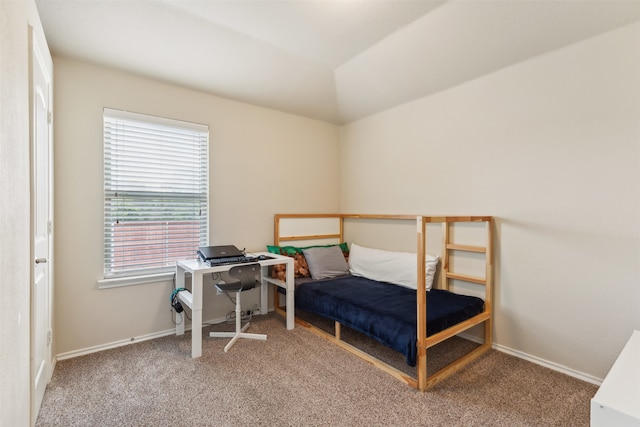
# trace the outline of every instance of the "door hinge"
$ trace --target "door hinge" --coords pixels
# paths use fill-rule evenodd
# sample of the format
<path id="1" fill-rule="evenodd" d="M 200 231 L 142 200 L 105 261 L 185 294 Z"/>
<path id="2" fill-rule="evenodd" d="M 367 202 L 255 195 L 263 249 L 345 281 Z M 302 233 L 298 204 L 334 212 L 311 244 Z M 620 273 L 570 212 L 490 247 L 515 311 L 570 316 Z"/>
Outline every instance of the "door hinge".
<path id="1" fill-rule="evenodd" d="M 52 122 L 52 112 L 50 111 L 48 111 L 47 116 L 47 120 L 48 124 L 51 124 Z"/>
<path id="2" fill-rule="evenodd" d="M 52 234 L 53 227 L 52 222 L 53 221 L 48 221 L 47 224 L 47 230 L 48 234 Z"/>
<path id="3" fill-rule="evenodd" d="M 52 330 L 48 330 L 47 335 L 47 345 L 50 345 L 52 342 Z"/>

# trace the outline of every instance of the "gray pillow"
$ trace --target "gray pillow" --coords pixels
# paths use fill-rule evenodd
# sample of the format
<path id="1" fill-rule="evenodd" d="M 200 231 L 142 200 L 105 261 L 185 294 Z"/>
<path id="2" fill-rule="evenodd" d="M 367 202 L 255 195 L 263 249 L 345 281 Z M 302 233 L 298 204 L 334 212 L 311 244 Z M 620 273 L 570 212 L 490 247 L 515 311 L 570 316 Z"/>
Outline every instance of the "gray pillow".
<path id="1" fill-rule="evenodd" d="M 302 249 L 313 279 L 324 279 L 347 275 L 349 274 L 349 268 L 342 251 L 339 246 L 332 246 L 328 247 L 321 247 Z"/>

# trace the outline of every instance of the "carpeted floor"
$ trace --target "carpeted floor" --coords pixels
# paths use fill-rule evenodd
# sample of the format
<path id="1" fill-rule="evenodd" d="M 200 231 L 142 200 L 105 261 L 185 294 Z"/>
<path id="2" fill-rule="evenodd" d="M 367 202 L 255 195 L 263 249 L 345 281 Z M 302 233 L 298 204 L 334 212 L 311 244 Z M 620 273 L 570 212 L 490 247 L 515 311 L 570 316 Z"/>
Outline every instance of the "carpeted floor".
<path id="1" fill-rule="evenodd" d="M 416 426 L 589 426 L 589 400 L 598 387 L 496 351 L 491 351 L 426 393 L 419 392 L 301 327 L 288 332 L 281 317 L 271 314 L 254 318 L 249 331 L 268 334 L 267 342 L 240 340 L 227 354 L 222 351 L 228 339 L 208 338 L 209 330 L 233 329 L 233 325 L 216 325 L 203 331 L 203 358 L 190 358 L 191 335 L 170 336 L 58 362 L 51 382 L 48 386 L 37 422 L 37 426 Z M 467 342 L 459 339 L 452 347 L 442 349 L 432 359 L 444 357 Z"/>

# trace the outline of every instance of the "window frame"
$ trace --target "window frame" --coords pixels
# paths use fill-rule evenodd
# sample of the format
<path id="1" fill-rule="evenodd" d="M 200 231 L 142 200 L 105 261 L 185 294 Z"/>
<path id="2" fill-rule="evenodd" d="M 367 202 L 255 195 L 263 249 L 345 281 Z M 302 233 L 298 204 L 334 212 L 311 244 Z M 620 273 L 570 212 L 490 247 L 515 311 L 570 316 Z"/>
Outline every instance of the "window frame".
<path id="1" fill-rule="evenodd" d="M 103 108 L 103 221 L 103 279 L 98 280 L 99 288 L 112 287 L 171 280 L 175 271 L 175 262 L 181 259 L 191 259 L 196 257 L 197 246 L 205 245 L 208 240 L 210 207 L 209 194 L 209 128 L 205 125 L 109 108 Z M 134 245 L 146 245 L 145 236 L 157 234 L 157 239 L 148 244 L 150 253 L 155 248 L 160 248 L 159 257 L 163 262 L 143 261 L 136 267 L 131 250 L 127 251 L 126 245 L 121 239 L 134 234 L 127 230 L 127 226 L 143 230 L 134 238 Z M 139 159 L 137 154 L 131 154 L 128 149 L 152 146 L 156 144 L 188 154 L 186 160 L 174 155 L 157 154 Z M 170 244 L 183 238 L 169 237 L 178 229 L 185 228 L 190 229 L 181 233 L 188 237 L 183 253 L 176 247 L 165 250 Z M 147 142 L 132 136 L 131 127 L 139 127 L 145 134 L 156 133 Z M 158 169 L 170 171 L 179 166 L 189 173 L 178 178 L 170 173 L 154 176 Z M 189 133 L 187 146 L 175 139 L 174 133 Z M 119 207 L 113 198 L 127 201 L 127 208 Z M 148 166 L 150 173 L 143 177 L 131 177 L 141 171 L 145 172 Z M 123 125 L 125 130 L 121 133 L 114 133 L 116 124 Z M 136 167 L 135 172 L 124 172 L 125 165 Z M 176 221 L 169 218 L 184 215 L 186 219 Z M 124 154 L 115 150 L 125 146 Z M 118 257 L 123 264 L 115 268 Z M 196 166 L 191 168 L 189 162 L 195 162 Z M 187 210 L 192 205 L 192 212 Z"/>

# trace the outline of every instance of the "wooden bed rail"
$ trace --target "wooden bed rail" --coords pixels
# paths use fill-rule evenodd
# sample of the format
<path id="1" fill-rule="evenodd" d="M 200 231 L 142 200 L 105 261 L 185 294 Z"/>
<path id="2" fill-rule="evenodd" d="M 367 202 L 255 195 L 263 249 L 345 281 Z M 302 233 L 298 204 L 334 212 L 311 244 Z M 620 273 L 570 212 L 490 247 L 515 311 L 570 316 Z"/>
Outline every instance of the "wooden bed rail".
<path id="1" fill-rule="evenodd" d="M 289 236 L 283 236 L 279 237 L 278 244 L 284 241 L 299 241 L 310 240 L 333 239 L 341 239 L 343 234 L 318 234 L 316 235 L 311 235 Z"/>
<path id="2" fill-rule="evenodd" d="M 490 349 L 492 344 L 493 264 L 493 250 L 494 218 L 490 216 L 438 216 L 375 214 L 275 214 L 274 219 L 274 244 L 278 245 L 287 241 L 310 241 L 324 239 L 334 239 L 344 242 L 344 219 L 403 220 L 416 221 L 417 229 L 416 253 L 418 270 L 417 303 L 417 351 L 416 378 L 412 378 L 397 369 L 340 340 L 340 323 L 336 324 L 336 333 L 332 336 L 299 319 L 299 324 L 311 329 L 316 333 L 364 359 L 397 378 L 423 392 L 460 369 Z M 484 286 L 484 311 L 468 320 L 445 330 L 427 337 L 426 321 L 427 317 L 426 267 L 425 263 L 427 238 L 427 224 L 442 223 L 442 249 L 439 287 L 449 291 L 451 281 L 460 281 Z M 431 375 L 427 374 L 427 349 L 447 339 L 481 324 L 484 326 L 484 342 L 470 352 Z M 281 236 L 281 219 L 321 219 L 323 218 L 338 218 L 339 230 L 325 234 L 316 234 Z M 466 252 L 484 255 L 485 265 L 484 278 L 450 271 L 450 256 L 456 252 Z M 485 246 L 452 243 L 450 228 L 454 223 L 486 223 Z M 277 302 L 276 311 L 283 313 Z"/>

